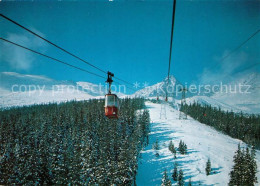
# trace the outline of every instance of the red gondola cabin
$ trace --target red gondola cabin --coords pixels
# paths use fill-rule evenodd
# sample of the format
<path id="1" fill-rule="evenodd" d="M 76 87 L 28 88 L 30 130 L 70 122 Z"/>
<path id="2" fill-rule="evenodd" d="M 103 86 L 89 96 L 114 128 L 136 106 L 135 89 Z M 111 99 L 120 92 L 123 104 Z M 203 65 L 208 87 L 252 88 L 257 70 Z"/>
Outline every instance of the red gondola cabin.
<path id="1" fill-rule="evenodd" d="M 117 95 L 113 94 L 106 94 L 105 97 L 105 116 L 107 116 L 109 118 L 118 118 L 118 110 L 119 104 Z"/>

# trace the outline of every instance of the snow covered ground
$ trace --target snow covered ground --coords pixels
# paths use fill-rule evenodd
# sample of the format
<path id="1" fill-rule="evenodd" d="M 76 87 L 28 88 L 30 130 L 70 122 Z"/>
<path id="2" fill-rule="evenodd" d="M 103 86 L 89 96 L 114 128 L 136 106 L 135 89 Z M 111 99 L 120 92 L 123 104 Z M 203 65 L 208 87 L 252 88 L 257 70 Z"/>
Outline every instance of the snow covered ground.
<path id="1" fill-rule="evenodd" d="M 239 113 L 239 112 L 244 111 L 246 110 L 235 106 L 231 106 L 225 103 L 215 99 L 213 97 L 203 96 L 192 96 L 194 97 L 186 98 L 186 103 L 188 104 L 192 104 L 197 102 L 203 105 L 211 105 L 213 107 L 217 108 L 221 108 L 221 110 L 227 111 L 231 111 Z M 180 104 L 181 104 L 181 100 L 176 101 Z"/>
<path id="2" fill-rule="evenodd" d="M 246 145 L 240 140 L 234 139 L 217 131 L 213 128 L 203 124 L 189 117 L 187 120 L 179 120 L 179 112 L 166 104 L 166 111 L 167 119 L 164 118 L 160 119 L 161 105 L 148 102 L 145 103 L 150 112 L 151 122 L 151 130 L 149 138 L 149 144 L 141 153 L 136 181 L 138 186 L 159 185 L 161 184 L 162 175 L 164 170 L 166 169 L 169 177 L 174 185 L 176 184 L 171 177 L 175 161 L 178 163 L 178 167 L 182 169 L 184 173 L 186 184 L 190 177 L 193 185 L 227 185 L 229 181 L 229 173 L 233 165 L 233 157 L 239 142 L 243 148 Z M 187 144 L 188 150 L 188 155 L 180 155 L 178 152 L 176 161 L 172 154 L 168 149 L 168 143 L 172 140 L 175 146 L 178 147 L 179 141 L 182 140 Z M 207 159 L 210 158 L 212 166 L 212 175 L 206 176 L 205 169 Z M 159 157 L 155 156 L 156 151 L 152 149 L 152 144 L 155 143 L 156 139 L 158 139 L 160 146 Z M 260 167 L 260 152 L 257 150 L 257 160 L 258 170 Z M 260 173 L 258 172 L 258 179 L 260 182 Z"/>
<path id="3" fill-rule="evenodd" d="M 56 103 L 64 102 L 74 100 L 81 101 L 79 100 L 97 99 L 100 97 L 95 97 L 88 94 L 82 91 L 70 93 L 68 92 L 55 92 L 51 90 L 47 90 L 42 92 L 37 90 L 38 91 L 28 92 L 30 91 L 24 92 L 20 92 L 14 93 L 10 92 L 2 93 L 5 92 L 0 90 L 0 108 L 6 108 L 16 106 L 21 106 L 39 104 L 43 104 L 55 102 Z"/>
<path id="4" fill-rule="evenodd" d="M 104 98 L 104 96 L 107 91 L 107 86 L 100 84 L 95 84 L 87 82 L 79 82 L 56 80 L 52 79 L 45 76 L 39 75 L 35 75 L 21 74 L 14 72 L 0 72 L 0 108 L 6 108 L 14 106 L 20 106 L 37 104 L 41 104 L 53 102 L 57 103 L 64 102 L 72 100 L 76 100 L 78 101 L 82 100 L 97 99 Z M 118 93 L 118 97 L 124 97 L 126 94 Z"/>

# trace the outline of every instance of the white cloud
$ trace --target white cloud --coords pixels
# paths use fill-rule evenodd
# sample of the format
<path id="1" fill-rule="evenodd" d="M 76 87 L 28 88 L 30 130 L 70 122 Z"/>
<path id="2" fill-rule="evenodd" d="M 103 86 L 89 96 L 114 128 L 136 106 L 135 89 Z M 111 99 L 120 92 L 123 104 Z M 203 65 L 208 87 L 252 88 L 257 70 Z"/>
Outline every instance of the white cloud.
<path id="1" fill-rule="evenodd" d="M 13 69 L 18 70 L 28 70 L 32 68 L 36 60 L 36 54 L 33 53 L 17 46 L 15 46 L 9 43 L 2 41 L 0 44 L 1 54 L 0 59 L 1 63 L 4 61 L 8 63 Z M 8 33 L 6 39 L 26 47 L 37 51 L 42 52 L 46 51 L 46 48 L 47 44 L 43 41 L 35 36 L 28 33 L 24 34 L 22 34 Z M 44 35 L 38 31 L 33 30 L 40 35 Z"/>
<path id="2" fill-rule="evenodd" d="M 221 57 L 217 57 L 215 60 L 215 65 L 213 65 L 209 68 L 204 68 L 203 72 L 200 76 L 200 83 L 203 84 L 208 84 L 213 83 L 219 81 L 225 82 L 229 82 L 233 80 L 235 78 L 233 75 L 236 71 L 244 67 L 242 66 L 248 65 L 248 59 L 247 54 L 243 52 L 235 53 L 229 56 L 226 59 L 222 60 L 229 52 L 230 51 L 225 51 Z"/>

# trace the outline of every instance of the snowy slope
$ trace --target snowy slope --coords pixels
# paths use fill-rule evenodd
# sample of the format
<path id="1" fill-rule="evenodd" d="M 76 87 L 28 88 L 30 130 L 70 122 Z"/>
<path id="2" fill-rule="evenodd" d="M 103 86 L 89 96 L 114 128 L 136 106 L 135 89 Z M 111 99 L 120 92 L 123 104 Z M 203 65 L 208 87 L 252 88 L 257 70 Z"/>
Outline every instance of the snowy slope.
<path id="1" fill-rule="evenodd" d="M 171 177 L 175 160 L 184 172 L 185 180 L 187 183 L 190 177 L 193 185 L 218 185 L 222 186 L 227 184 L 229 180 L 229 173 L 233 164 L 233 155 L 237 148 L 238 143 L 242 143 L 242 147 L 246 145 L 242 141 L 235 139 L 223 134 L 208 126 L 200 123 L 192 118 L 188 117 L 188 120 L 178 120 L 179 112 L 166 104 L 166 109 L 167 119 L 164 118 L 160 119 L 160 115 L 161 105 L 148 102 L 145 103 L 150 112 L 151 120 L 151 131 L 149 137 L 149 144 L 141 153 L 141 157 L 139 160 L 139 164 L 136 182 L 139 186 L 160 185 L 163 171 L 166 169 L 169 177 Z M 175 147 L 178 147 L 179 140 L 184 140 L 188 148 L 188 155 L 183 155 L 177 154 L 177 159 L 174 160 L 172 153 L 168 150 L 168 145 L 171 139 L 174 143 Z M 205 165 L 209 157 L 211 160 L 213 174 L 208 176 L 205 173 Z M 152 145 L 156 140 L 157 138 L 160 144 L 159 157 L 155 157 L 155 150 L 152 149 Z M 260 152 L 257 150 L 257 160 L 258 170 L 260 167 Z M 257 173 L 258 180 L 260 180 L 260 172 Z"/>
<path id="2" fill-rule="evenodd" d="M 99 85 L 88 82 L 85 82 L 81 81 L 76 83 L 77 85 L 80 89 L 81 90 L 93 96 L 103 96 L 106 92 L 106 90 L 104 86 Z"/>
<path id="3" fill-rule="evenodd" d="M 30 92 L 13 93 L 3 94 L 0 91 L 1 96 L 0 97 L 0 108 L 4 108 L 8 107 L 17 106 L 31 105 L 38 104 L 53 102 L 58 102 L 56 103 L 64 102 L 72 100 L 84 100 L 96 98 L 83 92 L 68 93 L 66 92 L 59 92 L 53 93 L 52 90 L 47 90 L 43 92 L 38 91 Z"/>
<path id="4" fill-rule="evenodd" d="M 192 104 L 197 102 L 203 105 L 211 105 L 213 107 L 220 108 L 225 111 L 229 110 L 230 111 L 239 112 L 243 110 L 235 106 L 232 106 L 228 104 L 224 103 L 220 100 L 216 100 L 214 97 L 202 96 L 192 96 L 194 97 L 187 98 L 186 101 L 187 104 Z M 180 104 L 181 101 L 179 99 L 178 103 Z"/>
<path id="5" fill-rule="evenodd" d="M 49 78 L 45 76 L 24 74 L 20 74 L 15 72 L 0 72 L 0 108 L 15 106 L 29 105 L 36 104 L 54 102 L 62 102 L 72 100 L 80 100 L 95 99 L 104 98 L 104 96 L 107 91 L 106 85 L 99 84 L 95 84 L 87 82 L 79 81 L 81 82 L 65 81 L 59 81 Z M 122 93 L 117 93 L 118 97 L 126 97 L 126 95 Z"/>

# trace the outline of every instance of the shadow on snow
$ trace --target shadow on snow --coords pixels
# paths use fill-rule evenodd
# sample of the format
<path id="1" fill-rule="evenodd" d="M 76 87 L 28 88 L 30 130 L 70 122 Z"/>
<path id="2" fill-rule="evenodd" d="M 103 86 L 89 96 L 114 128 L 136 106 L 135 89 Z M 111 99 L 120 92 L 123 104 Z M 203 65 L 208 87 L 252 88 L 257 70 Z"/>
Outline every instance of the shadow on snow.
<path id="1" fill-rule="evenodd" d="M 197 160 L 185 160 L 186 157 L 193 153 L 200 152 L 193 149 L 188 149 L 187 155 L 180 155 L 178 151 L 176 160 L 173 154 L 169 156 L 169 153 L 164 153 L 168 151 L 168 144 L 170 140 L 174 141 L 179 139 L 181 137 L 174 137 L 174 135 L 175 131 L 169 130 L 169 128 L 164 126 L 164 124 L 160 123 L 151 123 L 150 129 L 151 129 L 149 137 L 149 144 L 144 149 L 139 159 L 139 166 L 137 175 L 136 180 L 136 185 L 160 185 L 164 169 L 165 171 L 166 169 L 169 177 L 173 181 L 171 176 L 174 166 L 175 160 L 178 164 L 178 167 L 183 169 L 184 173 L 185 182 L 187 183 L 190 177 L 194 176 L 191 169 L 184 166 L 191 163 Z M 157 139 L 161 150 L 153 150 L 153 145 Z M 206 185 L 201 181 L 192 181 L 192 185 Z M 217 174 L 221 168 L 213 168 L 211 173 Z M 154 154 L 159 153 L 158 157 Z M 173 136 L 169 138 L 169 135 Z M 185 174 L 186 171 L 186 176 Z M 176 182 L 171 182 L 174 183 Z"/>

